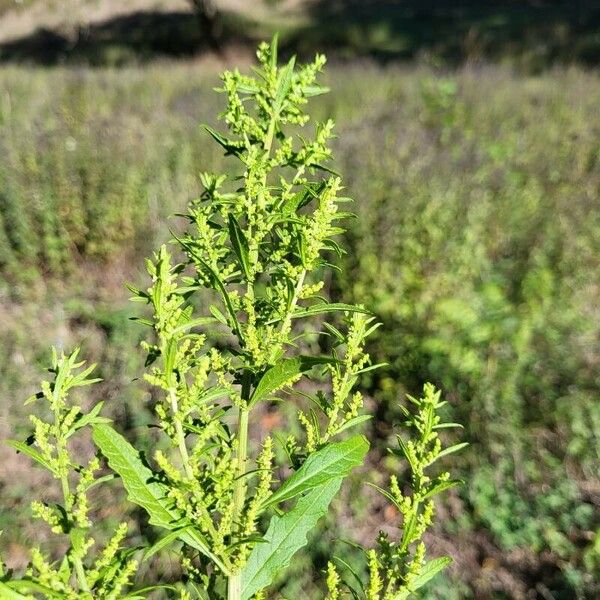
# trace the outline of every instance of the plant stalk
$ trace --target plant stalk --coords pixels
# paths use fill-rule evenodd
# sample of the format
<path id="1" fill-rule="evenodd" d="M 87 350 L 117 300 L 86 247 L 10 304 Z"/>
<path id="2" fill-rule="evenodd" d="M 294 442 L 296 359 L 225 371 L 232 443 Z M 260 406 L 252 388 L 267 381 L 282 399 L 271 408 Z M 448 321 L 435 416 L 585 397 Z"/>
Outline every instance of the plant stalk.
<path id="1" fill-rule="evenodd" d="M 251 373 L 247 370 L 244 375 L 241 394 L 243 403 L 239 408 L 238 417 L 238 426 L 237 439 L 238 443 L 236 467 L 236 477 L 233 495 L 234 511 L 234 522 L 239 520 L 244 506 L 246 494 L 246 484 L 245 479 L 248 445 L 249 410 L 245 404 L 249 400 L 251 388 Z M 241 574 L 238 572 L 229 576 L 228 581 L 228 600 L 241 600 Z"/>
<path id="2" fill-rule="evenodd" d="M 169 388 L 169 396 L 174 417 L 177 442 L 179 451 L 187 478 L 191 480 L 194 477 L 189 460 L 189 456 L 185 440 L 185 435 L 180 421 L 177 417 L 178 411 L 178 405 L 176 392 L 173 388 Z"/>

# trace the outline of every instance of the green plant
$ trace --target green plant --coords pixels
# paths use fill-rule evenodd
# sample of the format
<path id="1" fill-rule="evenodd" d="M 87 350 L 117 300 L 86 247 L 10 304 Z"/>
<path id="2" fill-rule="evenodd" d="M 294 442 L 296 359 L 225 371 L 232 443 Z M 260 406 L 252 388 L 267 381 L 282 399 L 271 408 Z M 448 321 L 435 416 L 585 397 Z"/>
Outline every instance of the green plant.
<path id="1" fill-rule="evenodd" d="M 80 457 L 73 452 L 73 438 L 81 433 L 81 429 L 110 421 L 99 415 L 103 403 L 98 403 L 87 413 L 69 397 L 77 389 L 100 381 L 89 377 L 96 365 L 81 369 L 85 362 L 77 362 L 78 350 L 67 356 L 54 352 L 50 370 L 54 379 L 42 382 L 41 391 L 27 401 L 45 400 L 50 410 L 51 418 L 48 422 L 35 415 L 30 416 L 35 431 L 25 442 L 9 441 L 10 445 L 39 464 L 60 482 L 61 500 L 55 503 L 33 501 L 31 505 L 33 516 L 47 523 L 54 534 L 63 535 L 68 539 L 68 548 L 60 561 L 52 561 L 38 548 L 32 549 L 30 565 L 22 578 L 11 578 L 0 560 L 0 597 L 9 600 L 25 600 L 41 595 L 46 598 L 116 600 L 120 598 L 139 599 L 156 586 L 151 586 L 139 592 L 125 593 L 139 564 L 133 556 L 135 548 L 123 549 L 121 545 L 127 534 L 127 523 L 121 522 L 110 540 L 94 554 L 92 550 L 97 541 L 98 524 L 92 523 L 90 516 L 89 491 L 113 477 L 109 475 L 99 476 L 100 462 L 97 456 L 88 457 L 86 465 L 79 465 Z"/>
<path id="2" fill-rule="evenodd" d="M 123 483 L 130 501 L 147 511 L 151 524 L 168 531 L 144 553 L 144 561 L 177 543 L 186 580 L 179 597 L 239 600 L 262 598 L 273 581 L 307 540 L 306 535 L 327 511 L 344 478 L 363 461 L 370 445 L 364 435 L 344 435 L 368 421 L 357 385 L 360 375 L 377 368 L 364 349 L 365 341 L 379 326 L 364 307 L 330 302 L 320 296 L 329 255 L 343 253 L 333 238 L 344 231 L 337 222 L 351 215 L 339 210 L 341 181 L 324 163 L 332 156 L 328 144 L 333 132 L 333 121 L 318 124 L 312 142 L 298 134 L 309 120 L 302 108 L 309 98 L 327 91 L 315 82 L 326 61 L 318 55 L 313 63 L 297 68 L 293 57 L 283 68 L 278 65 L 276 43 L 259 46 L 257 78 L 226 71 L 222 78 L 228 106 L 222 117 L 230 131 L 226 136 L 208 127 L 209 135 L 242 166 L 234 176 L 202 174 L 204 193 L 188 206 L 186 231 L 172 240 L 182 256 L 177 263 L 164 244 L 146 266 L 153 283 L 146 292 L 132 288 L 135 300 L 150 305 L 153 317 L 136 319 L 154 330 L 153 342 L 142 344 L 147 353 L 145 380 L 155 389 L 155 425 L 169 441 L 171 450 L 157 448 L 151 464 L 99 414 L 100 404 L 86 416 L 63 402 L 69 388 L 90 383 L 88 369 L 74 376 L 76 354 L 55 360 L 56 381 L 42 389 L 55 411 L 54 445 L 47 446 L 47 430 L 38 423 L 31 441 L 43 452 L 15 442 L 17 448 L 45 465 L 60 478 L 64 492 L 63 506 L 57 511 L 35 503 L 35 509 L 55 530 L 68 534 L 72 543 L 60 571 L 47 564 L 19 580 L 5 579 L 4 590 L 46 593 L 59 580 L 65 587 L 63 598 L 90 596 L 101 578 L 99 597 L 116 597 L 135 569 L 134 548 L 117 552 L 126 530 L 120 529 L 97 565 L 85 567 L 84 560 L 89 543 L 79 531 L 88 525 L 84 492 L 93 484 L 94 461 L 83 471 L 74 497 L 69 490 L 68 440 L 73 429 L 92 426 L 94 442 Z M 404 410 L 412 440 L 398 436 L 399 453 L 409 461 L 412 493 L 404 494 L 396 477 L 392 476 L 389 490 L 380 490 L 403 515 L 401 539 L 394 543 L 381 533 L 377 549 L 365 552 L 370 577 L 365 587 L 343 583 L 337 569 L 330 564 L 327 577 L 328 599 L 360 594 L 369 600 L 400 600 L 408 597 L 449 563 L 447 557 L 426 562 L 422 536 L 433 520 L 433 496 L 456 485 L 447 472 L 434 477 L 425 472 L 436 460 L 465 446 L 459 444 L 443 449 L 437 430 L 453 425 L 439 422 L 440 393 L 426 384 L 423 399 L 409 398 L 417 411 Z M 263 406 L 293 396 L 304 400 L 297 413 L 301 436 L 283 428 L 276 439 L 250 430 Z M 112 579 L 100 577 L 101 567 L 106 567 Z M 219 342 L 208 344 L 206 328 Z M 142 597 L 151 587 L 124 597 Z M 327 348 L 325 353 L 315 352 L 318 344 Z M 288 474 L 278 486 L 277 475 Z"/>

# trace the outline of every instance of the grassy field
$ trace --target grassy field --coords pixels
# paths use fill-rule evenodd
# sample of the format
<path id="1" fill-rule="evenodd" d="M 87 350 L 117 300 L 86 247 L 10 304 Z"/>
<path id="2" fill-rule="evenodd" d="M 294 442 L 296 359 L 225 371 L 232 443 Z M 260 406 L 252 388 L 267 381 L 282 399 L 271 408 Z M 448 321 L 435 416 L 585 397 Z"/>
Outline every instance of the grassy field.
<path id="1" fill-rule="evenodd" d="M 390 366 L 365 383 L 378 415 L 371 431 L 382 447 L 400 418 L 397 401 L 429 379 L 444 389 L 454 418 L 464 424 L 471 448 L 455 465 L 467 483 L 440 507 L 442 522 L 430 540 L 434 552 L 453 554 L 456 565 L 427 592 L 427 598 L 594 598 L 600 594 L 600 379 L 600 79 L 596 73 L 573 68 L 527 77 L 499 67 L 476 67 L 440 72 L 421 67 L 379 66 L 367 61 L 355 66 L 333 65 L 326 76 L 333 93 L 316 100 L 316 115 L 337 121 L 336 168 L 343 174 L 358 217 L 345 237 L 344 278 L 333 277 L 328 284 L 332 297 L 370 305 L 383 323 L 369 351 Z M 145 287 L 142 260 L 179 222 L 166 219 L 200 191 L 198 171 L 220 169 L 222 158 L 199 124 L 214 124 L 222 99 L 211 90 L 217 83 L 216 69 L 207 65 L 165 63 L 119 69 L 4 67 L 0 76 L 0 437 L 15 437 L 26 425 L 22 401 L 35 389 L 51 343 L 67 348 L 80 344 L 89 360 L 99 361 L 103 382 L 96 391 L 120 423 L 143 441 L 149 396 L 133 381 L 141 372 L 142 354 L 136 347 L 144 332 L 127 318 L 135 312 L 127 301 L 126 280 Z M 0 445 L 0 527 L 9 565 L 20 566 L 37 532 L 28 524 L 27 497 L 40 481 L 23 475 L 28 463 Z M 336 506 L 343 537 L 360 539 L 395 516 L 355 479 Z M 319 569 L 330 550 L 328 533 L 321 533 L 298 562 L 298 574 L 280 583 L 282 597 L 316 597 L 319 583 L 305 580 L 302 565 L 311 560 Z M 344 514 L 358 514 L 359 528 L 344 531 Z M 102 508 L 109 520 L 120 512 L 117 503 Z M 384 457 L 375 452 L 370 467 L 375 474 Z M 135 532 L 140 541 L 153 537 L 151 530 Z M 366 513 L 366 498 L 376 501 L 375 510 Z M 336 548 L 352 561 L 351 549 Z M 168 579 L 170 565 L 160 565 Z"/>

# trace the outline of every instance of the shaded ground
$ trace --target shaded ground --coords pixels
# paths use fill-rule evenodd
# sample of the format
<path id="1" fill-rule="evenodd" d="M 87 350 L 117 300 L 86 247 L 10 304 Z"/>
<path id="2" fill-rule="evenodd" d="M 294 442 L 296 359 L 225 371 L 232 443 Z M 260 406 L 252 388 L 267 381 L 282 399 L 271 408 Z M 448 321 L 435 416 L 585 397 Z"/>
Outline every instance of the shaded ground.
<path id="1" fill-rule="evenodd" d="M 0 44 L 0 60 L 35 63 L 49 65 L 65 62 L 81 62 L 91 64 L 116 64 L 140 62 L 163 57 L 177 58 L 194 56 L 212 50 L 209 43 L 202 38 L 196 16 L 190 11 L 161 12 L 157 11 L 138 11 L 77 28 L 73 31 L 68 32 L 42 27 L 23 37 Z M 220 43 L 223 48 L 233 45 L 253 46 L 255 41 L 249 40 L 243 26 L 238 27 L 234 16 L 227 19 L 227 26 L 220 28 Z"/>
<path id="2" fill-rule="evenodd" d="M 531 69 L 538 69 L 557 62 L 596 65 L 600 56 L 600 1 L 531 0 L 517 1 L 383 0 L 306 0 L 242 3 L 231 0 L 220 0 L 219 48 L 224 50 L 233 45 L 251 48 L 258 39 L 268 37 L 278 30 L 287 50 L 309 54 L 320 48 L 343 58 L 369 56 L 381 61 L 421 58 L 429 61 L 453 64 L 483 60 L 507 60 Z M 141 61 L 164 57 L 187 57 L 215 51 L 203 38 L 197 17 L 185 2 L 170 0 L 159 2 L 132 2 L 128 12 L 118 5 L 111 9 L 110 0 L 103 0 L 98 6 L 107 5 L 103 11 L 80 8 L 77 15 L 44 19 L 32 11 L 30 30 L 15 37 L 0 26 L 0 60 L 52 64 L 68 61 L 96 64 L 116 64 Z M 65 16 L 70 2 L 64 1 Z M 94 20 L 86 22 L 88 15 L 94 15 Z M 9 19 L 11 13 L 5 12 L 4 19 Z"/>
<path id="3" fill-rule="evenodd" d="M 399 58 L 414 58 L 423 54 L 453 63 L 484 58 L 501 59 L 507 57 L 517 57 L 529 62 L 544 64 L 556 61 L 595 64 L 600 56 L 600 2 L 579 0 L 570 1 L 530 0 L 506 1 L 454 0 L 319 0 L 311 6 L 312 23 L 319 25 L 302 31 L 298 36 L 297 45 L 311 43 L 342 48 L 359 53 L 369 52 L 382 59 Z"/>

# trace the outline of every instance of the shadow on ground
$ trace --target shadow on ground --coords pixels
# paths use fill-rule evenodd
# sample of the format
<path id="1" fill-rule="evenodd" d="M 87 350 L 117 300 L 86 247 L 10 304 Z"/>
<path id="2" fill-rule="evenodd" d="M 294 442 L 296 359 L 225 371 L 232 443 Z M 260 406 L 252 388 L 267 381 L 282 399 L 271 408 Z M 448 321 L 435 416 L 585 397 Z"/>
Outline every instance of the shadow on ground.
<path id="1" fill-rule="evenodd" d="M 312 0 L 307 6 L 309 24 L 287 27 L 285 14 L 281 22 L 283 49 L 307 55 L 321 48 L 333 56 L 352 58 L 359 56 L 369 56 L 382 62 L 423 57 L 446 64 L 459 64 L 467 61 L 508 59 L 517 64 L 535 69 L 558 63 L 577 63 L 589 66 L 598 64 L 600 57 L 600 0 L 487 0 Z M 112 18 L 104 22 L 81 28 L 71 36 L 55 31 L 39 29 L 30 35 L 0 45 L 0 60 L 49 64 L 72 61 L 93 64 L 116 64 L 144 61 L 162 57 L 187 57 L 215 51 L 215 45 L 204 39 L 196 16 L 190 12 L 160 12 L 145 11 Z M 231 45 L 252 47 L 259 38 L 270 37 L 274 26 L 254 22 L 245 14 L 222 13 L 219 20 L 217 51 Z"/>
<path id="2" fill-rule="evenodd" d="M 600 1 L 596 0 L 317 0 L 311 7 L 312 22 L 319 25 L 297 32 L 292 45 L 300 47 L 319 47 L 344 49 L 347 54 L 369 54 L 383 61 L 391 59 L 412 59 L 424 55 L 439 59 L 447 63 L 461 63 L 469 60 L 514 58 L 534 66 L 545 66 L 557 62 L 596 65 L 600 58 Z"/>
<path id="3" fill-rule="evenodd" d="M 163 57 L 179 58 L 197 55 L 215 50 L 211 41 L 204 39 L 196 16 L 190 12 L 165 12 L 139 11 L 127 15 L 115 17 L 100 23 L 82 27 L 70 35 L 41 27 L 29 35 L 0 45 L 0 62 L 26 62 L 47 65 L 68 62 L 80 62 L 90 64 L 120 64 L 134 62 L 142 62 Z M 255 40 L 250 40 L 245 32 L 250 25 L 235 15 L 221 15 L 219 22 L 219 45 L 224 48 L 230 45 L 253 45 Z"/>

